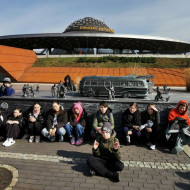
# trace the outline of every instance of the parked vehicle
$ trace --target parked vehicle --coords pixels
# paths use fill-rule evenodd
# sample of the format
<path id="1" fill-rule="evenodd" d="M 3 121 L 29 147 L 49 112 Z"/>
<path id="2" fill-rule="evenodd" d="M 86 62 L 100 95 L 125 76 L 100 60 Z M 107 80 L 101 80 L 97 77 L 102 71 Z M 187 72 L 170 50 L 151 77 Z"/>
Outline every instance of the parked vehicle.
<path id="1" fill-rule="evenodd" d="M 84 76 L 80 82 L 79 89 L 81 95 L 86 96 L 92 97 L 95 96 L 108 96 L 108 90 L 112 88 L 113 89 L 114 87 L 114 92 L 115 96 L 120 96 L 124 98 L 131 97 L 146 97 L 150 89 L 148 89 L 154 85 L 150 85 L 151 81 L 147 80 L 153 78 L 153 75 L 142 76 L 130 75 L 126 75 L 124 76 Z"/>

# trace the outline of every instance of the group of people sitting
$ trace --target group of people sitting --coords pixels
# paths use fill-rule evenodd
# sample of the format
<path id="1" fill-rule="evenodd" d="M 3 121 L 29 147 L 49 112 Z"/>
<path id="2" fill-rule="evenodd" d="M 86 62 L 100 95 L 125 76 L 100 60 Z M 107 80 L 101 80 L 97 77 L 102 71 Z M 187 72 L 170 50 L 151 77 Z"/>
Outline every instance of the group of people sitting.
<path id="1" fill-rule="evenodd" d="M 81 145 L 83 142 L 84 135 L 87 124 L 87 113 L 80 102 L 74 104 L 71 110 L 66 110 L 57 102 L 53 102 L 51 110 L 44 112 L 41 107 L 40 103 L 36 103 L 23 115 L 21 108 L 16 108 L 11 115 L 6 118 L 0 112 L 0 133 L 1 139 L 6 136 L 6 140 L 2 143 L 5 147 L 13 145 L 15 143 L 15 139 L 19 137 L 23 126 L 27 135 L 29 136 L 29 143 L 36 142 L 36 143 L 40 142 L 42 135 L 51 141 L 56 141 L 63 142 L 66 134 L 72 145 Z M 116 171 L 122 171 L 124 166 L 121 161 L 120 145 L 119 141 L 116 137 L 114 117 L 111 109 L 106 101 L 102 101 L 99 105 L 99 109 L 94 114 L 92 126 L 90 133 L 93 138 L 96 139 L 93 144 L 92 150 L 94 157 L 88 159 L 87 163 L 89 166 L 91 175 L 95 175 L 97 173 L 114 180 L 119 181 L 119 175 Z M 149 104 L 145 110 L 141 112 L 139 110 L 136 102 L 132 102 L 126 110 L 122 114 L 122 123 L 126 144 L 134 143 L 134 144 L 138 143 L 140 138 L 144 138 L 146 143 L 152 151 L 156 148 L 157 130 L 160 123 L 160 116 L 159 112 L 154 104 Z M 170 110 L 168 118 L 169 123 L 166 135 L 171 153 L 178 153 L 183 150 L 183 145 L 190 143 L 190 120 L 187 114 L 188 106 L 188 102 L 182 99 L 178 104 L 176 108 Z"/>

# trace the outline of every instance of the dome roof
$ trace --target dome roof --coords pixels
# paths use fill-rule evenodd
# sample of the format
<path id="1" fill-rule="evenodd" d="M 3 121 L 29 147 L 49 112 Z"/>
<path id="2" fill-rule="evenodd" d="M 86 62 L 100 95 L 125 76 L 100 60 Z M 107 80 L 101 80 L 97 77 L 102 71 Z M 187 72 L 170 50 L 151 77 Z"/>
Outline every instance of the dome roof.
<path id="1" fill-rule="evenodd" d="M 69 32 L 93 32 L 110 33 L 114 33 L 114 30 L 110 29 L 104 22 L 97 20 L 91 17 L 86 17 L 82 19 L 80 19 L 74 22 L 70 25 L 68 26 L 64 32 L 64 33 Z"/>

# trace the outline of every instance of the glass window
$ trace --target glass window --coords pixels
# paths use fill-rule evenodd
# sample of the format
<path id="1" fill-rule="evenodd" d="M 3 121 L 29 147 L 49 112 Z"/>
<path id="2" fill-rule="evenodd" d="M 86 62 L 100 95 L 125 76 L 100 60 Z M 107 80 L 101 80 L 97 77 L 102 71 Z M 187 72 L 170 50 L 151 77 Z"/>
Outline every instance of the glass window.
<path id="1" fill-rule="evenodd" d="M 118 81 L 113 81 L 112 83 L 114 87 L 116 87 L 120 86 L 120 82 Z"/>
<path id="2" fill-rule="evenodd" d="M 128 86 L 128 82 L 121 82 L 121 86 L 126 87 Z"/>
<path id="3" fill-rule="evenodd" d="M 97 86 L 97 81 L 91 81 L 91 86 Z"/>
<path id="4" fill-rule="evenodd" d="M 103 81 L 98 81 L 97 84 L 99 86 L 103 86 Z"/>
<path id="5" fill-rule="evenodd" d="M 138 84 L 139 88 L 140 87 L 144 86 L 143 82 L 141 81 L 139 81 Z"/>
<path id="6" fill-rule="evenodd" d="M 85 84 L 83 85 L 88 86 L 90 85 L 90 81 L 85 81 Z"/>
<path id="7" fill-rule="evenodd" d="M 106 86 L 110 86 L 110 81 L 104 81 L 104 85 Z"/>

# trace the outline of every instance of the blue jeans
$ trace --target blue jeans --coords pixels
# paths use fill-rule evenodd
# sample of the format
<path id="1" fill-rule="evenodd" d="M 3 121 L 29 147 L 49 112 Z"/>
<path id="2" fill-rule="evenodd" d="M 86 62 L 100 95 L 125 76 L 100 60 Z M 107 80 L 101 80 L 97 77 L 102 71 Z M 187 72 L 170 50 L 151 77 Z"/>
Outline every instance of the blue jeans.
<path id="1" fill-rule="evenodd" d="M 132 131 L 132 136 L 131 134 L 132 139 L 136 140 L 135 141 L 141 137 L 141 132 L 134 129 Z M 130 130 L 126 125 L 124 128 L 125 135 L 127 135 L 129 130 Z"/>
<path id="2" fill-rule="evenodd" d="M 59 136 L 59 142 L 63 142 L 64 140 L 64 136 L 66 132 L 64 128 L 62 127 L 60 128 L 56 131 L 56 134 L 60 135 Z M 47 128 L 44 128 L 41 132 L 43 136 L 49 139 L 50 140 L 54 138 L 56 137 L 54 136 L 50 136 L 49 134 L 49 130 L 48 132 Z"/>
<path id="3" fill-rule="evenodd" d="M 67 132 L 69 137 L 77 136 L 76 137 L 77 140 L 83 137 L 84 133 L 84 129 L 82 125 L 81 124 L 77 124 L 74 128 L 72 125 L 68 124 L 66 124 L 65 127 L 66 132 Z"/>

